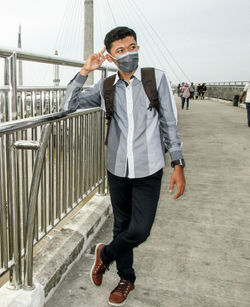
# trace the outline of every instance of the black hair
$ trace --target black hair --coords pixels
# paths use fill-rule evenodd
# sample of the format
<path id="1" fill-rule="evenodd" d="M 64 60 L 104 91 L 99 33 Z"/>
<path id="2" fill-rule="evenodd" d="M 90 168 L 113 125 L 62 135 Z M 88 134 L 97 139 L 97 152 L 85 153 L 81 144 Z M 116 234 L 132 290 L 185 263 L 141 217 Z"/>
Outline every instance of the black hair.
<path id="1" fill-rule="evenodd" d="M 128 36 L 130 36 L 134 37 L 135 41 L 137 41 L 136 33 L 131 29 L 127 27 L 123 26 L 121 26 L 113 29 L 106 34 L 104 41 L 104 45 L 105 45 L 108 52 L 110 52 L 112 45 L 112 44 L 114 41 L 122 39 Z"/>

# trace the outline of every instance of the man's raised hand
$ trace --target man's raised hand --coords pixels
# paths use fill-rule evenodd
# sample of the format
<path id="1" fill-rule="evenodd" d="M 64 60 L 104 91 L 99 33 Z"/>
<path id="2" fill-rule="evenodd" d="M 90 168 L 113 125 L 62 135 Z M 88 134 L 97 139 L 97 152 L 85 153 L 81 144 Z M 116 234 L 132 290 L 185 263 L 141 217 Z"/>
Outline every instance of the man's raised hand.
<path id="1" fill-rule="evenodd" d="M 100 52 L 89 55 L 85 63 L 80 72 L 81 75 L 86 76 L 88 75 L 88 73 L 98 68 L 102 65 L 106 58 L 104 55 L 104 53 L 106 50 L 106 46 L 104 46 L 104 47 Z"/>

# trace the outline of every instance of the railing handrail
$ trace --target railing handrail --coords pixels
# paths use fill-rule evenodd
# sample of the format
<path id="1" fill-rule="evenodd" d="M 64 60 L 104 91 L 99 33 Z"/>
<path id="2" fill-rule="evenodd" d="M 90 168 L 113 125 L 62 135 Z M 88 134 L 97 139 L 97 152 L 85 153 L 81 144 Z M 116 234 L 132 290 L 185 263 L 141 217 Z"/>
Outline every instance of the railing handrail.
<path id="1" fill-rule="evenodd" d="M 17 90 L 20 91 L 34 91 L 51 90 L 65 90 L 67 87 L 67 85 L 57 86 L 53 85 L 49 86 L 50 85 L 42 86 L 44 85 L 38 86 L 26 86 L 21 85 L 23 86 L 17 86 Z M 5 91 L 10 89 L 8 85 L 2 85 L 4 86 L 0 86 L 0 91 Z M 84 86 L 83 89 L 88 87 L 89 86 Z"/>
<path id="2" fill-rule="evenodd" d="M 227 85 L 225 86 L 234 86 L 236 85 L 241 86 L 247 83 L 249 81 L 226 81 L 224 82 L 219 81 L 215 82 L 207 82 L 206 85 L 210 86 L 209 85 L 223 86 Z"/>
<path id="3" fill-rule="evenodd" d="M 42 124 L 43 124 L 54 121 L 58 121 L 63 118 L 67 119 L 68 118 L 74 117 L 76 114 L 79 115 L 95 112 L 102 109 L 99 107 L 94 107 L 96 108 L 80 109 L 76 111 L 71 111 L 71 110 L 52 113 L 44 115 L 32 117 L 16 120 L 0 123 L 0 136 L 3 134 L 7 134 L 30 128 L 34 128 Z"/>
<path id="4" fill-rule="evenodd" d="M 52 55 L 47 55 L 41 54 L 34 52 L 30 52 L 22 49 L 14 48 L 7 48 L 0 46 L 0 57 L 2 58 L 6 58 L 10 56 L 14 53 L 16 53 L 17 59 L 20 60 L 37 62 L 50 64 L 54 64 L 66 66 L 77 67 L 81 67 L 84 65 L 85 61 L 81 61 Z M 109 65 L 103 65 L 98 69 L 100 70 L 104 70 L 108 69 L 110 71 L 117 71 L 117 70 Z"/>

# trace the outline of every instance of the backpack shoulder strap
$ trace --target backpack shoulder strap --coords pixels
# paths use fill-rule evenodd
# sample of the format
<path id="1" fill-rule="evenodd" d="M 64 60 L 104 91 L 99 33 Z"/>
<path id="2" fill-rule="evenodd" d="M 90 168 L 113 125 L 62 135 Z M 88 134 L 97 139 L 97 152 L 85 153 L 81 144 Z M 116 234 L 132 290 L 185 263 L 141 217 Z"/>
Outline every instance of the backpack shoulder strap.
<path id="1" fill-rule="evenodd" d="M 116 75 L 115 74 L 108 77 L 104 80 L 103 87 L 103 93 L 105 102 L 106 114 L 106 119 L 107 119 L 111 118 L 113 114 L 113 110 L 114 94 L 115 90 L 114 83 Z"/>
<path id="2" fill-rule="evenodd" d="M 107 132 L 106 136 L 105 145 L 107 145 L 108 138 L 111 121 L 113 114 L 114 95 L 115 89 L 114 83 L 116 76 L 116 74 L 115 74 L 108 77 L 104 80 L 103 87 L 103 92 L 105 104 L 106 113 L 107 125 Z"/>
<path id="3" fill-rule="evenodd" d="M 155 69 L 150 67 L 146 67 L 141 69 L 142 83 L 145 91 L 147 95 L 150 102 L 149 108 L 151 111 L 154 106 L 159 113 L 159 111 L 160 107 L 158 93 L 156 84 L 155 73 Z"/>
<path id="4" fill-rule="evenodd" d="M 142 81 L 143 86 L 146 93 L 150 102 L 149 108 L 151 111 L 154 106 L 159 113 L 160 106 L 159 101 L 157 88 L 156 84 L 155 73 L 155 69 L 150 67 L 146 67 L 141 69 Z"/>

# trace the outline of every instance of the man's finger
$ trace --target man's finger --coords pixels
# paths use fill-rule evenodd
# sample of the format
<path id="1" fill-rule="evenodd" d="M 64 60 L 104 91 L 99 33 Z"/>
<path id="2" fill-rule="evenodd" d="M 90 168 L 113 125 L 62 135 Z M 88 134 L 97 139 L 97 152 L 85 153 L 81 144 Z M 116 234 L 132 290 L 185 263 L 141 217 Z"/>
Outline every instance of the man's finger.
<path id="1" fill-rule="evenodd" d="M 174 180 L 171 178 L 170 182 L 169 191 L 171 194 L 173 192 L 174 186 Z"/>
<path id="2" fill-rule="evenodd" d="M 182 194 L 181 191 L 177 191 L 176 195 L 174 196 L 174 200 L 175 199 L 179 198 Z"/>
<path id="3" fill-rule="evenodd" d="M 180 196 L 184 194 L 185 186 L 186 185 L 182 185 L 179 187 L 177 187 L 177 192 L 175 196 L 174 195 L 174 199 L 176 199 L 180 197 Z"/>
<path id="4" fill-rule="evenodd" d="M 106 50 L 106 46 L 104 46 L 104 48 L 98 53 L 101 53 L 103 56 L 103 54 Z"/>

